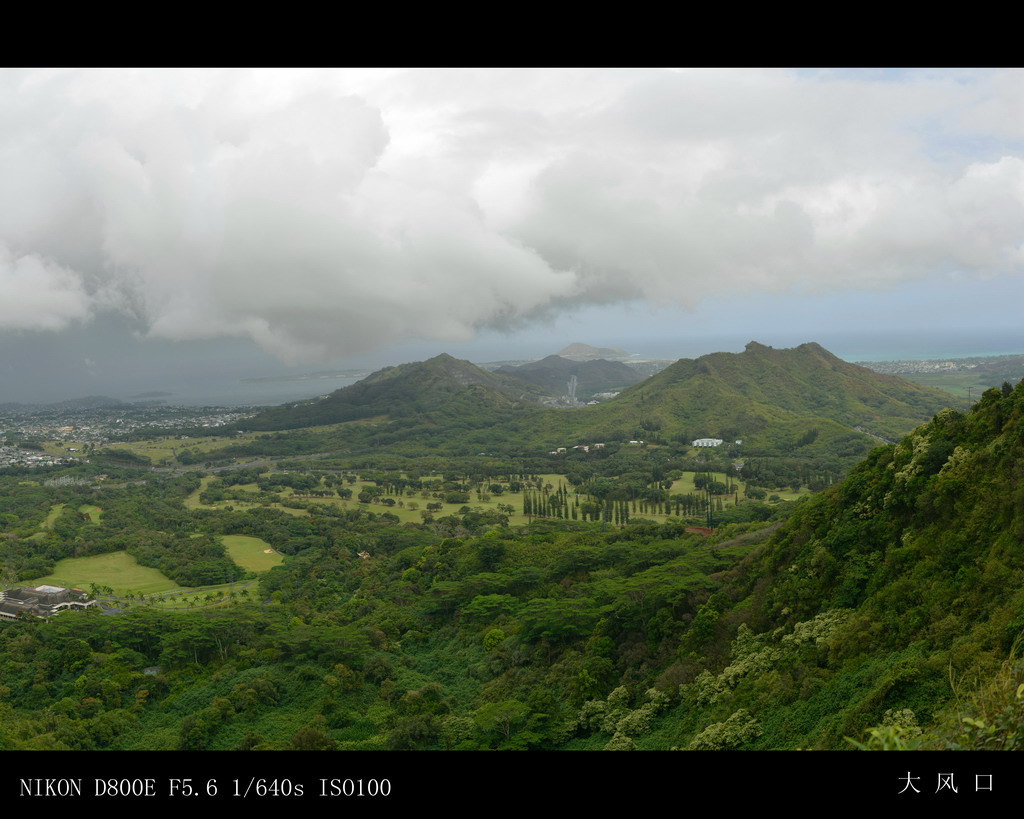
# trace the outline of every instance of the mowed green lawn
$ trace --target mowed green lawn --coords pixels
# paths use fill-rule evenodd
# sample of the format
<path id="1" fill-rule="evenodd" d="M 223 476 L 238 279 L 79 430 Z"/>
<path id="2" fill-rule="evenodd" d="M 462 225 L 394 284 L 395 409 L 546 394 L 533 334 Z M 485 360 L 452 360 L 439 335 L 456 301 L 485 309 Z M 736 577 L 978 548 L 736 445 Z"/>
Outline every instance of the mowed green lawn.
<path id="1" fill-rule="evenodd" d="M 209 483 L 213 480 L 213 476 L 207 476 L 201 479 L 201 486 L 184 499 L 184 506 L 189 509 L 224 509 L 230 506 L 234 509 L 239 510 L 258 508 L 277 508 L 294 516 L 304 516 L 309 514 L 304 510 L 285 508 L 278 504 L 269 505 L 233 500 L 224 500 L 211 505 L 205 505 L 200 500 L 200 495 L 207 487 Z M 244 486 L 231 488 L 241 488 L 247 491 L 255 491 L 259 489 L 255 484 L 249 484 Z"/>
<path id="2" fill-rule="evenodd" d="M 185 507 L 189 509 L 202 508 L 209 508 L 203 506 L 199 499 L 200 494 L 204 491 L 209 483 L 213 480 L 213 476 L 206 476 L 201 479 L 201 485 L 188 496 L 184 500 Z"/>
<path id="3" fill-rule="evenodd" d="M 263 572 L 283 562 L 283 556 L 272 549 L 268 543 L 261 539 L 249 536 L 231 535 L 224 535 L 221 539 L 232 560 L 241 567 L 254 572 Z"/>
<path id="4" fill-rule="evenodd" d="M 683 472 L 682 477 L 674 481 L 670 490 L 670 495 L 695 493 L 702 496 L 705 490 L 696 488 L 694 480 L 698 473 L 692 472 Z M 731 481 L 726 474 L 720 473 L 711 473 L 712 480 L 727 484 Z M 742 494 L 742 482 L 732 478 L 732 483 L 739 485 Z"/>
<path id="5" fill-rule="evenodd" d="M 681 478 L 673 482 L 670 495 L 691 493 L 703 495 L 703 490 L 698 490 L 694 484 L 695 472 L 684 472 Z M 807 487 L 801 487 L 799 491 L 795 492 L 788 488 L 766 490 L 769 496 L 776 495 L 782 500 L 790 501 L 811 493 Z M 727 475 L 720 473 L 712 473 L 712 480 L 728 484 L 730 480 L 740 487 L 740 497 L 743 498 L 743 480 L 729 479 Z M 727 496 L 720 496 L 724 499 L 732 497 L 732 494 Z"/>
<path id="6" fill-rule="evenodd" d="M 345 509 L 363 508 L 376 514 L 388 512 L 398 517 L 401 522 L 423 522 L 421 512 L 425 510 L 426 503 L 439 502 L 433 497 L 425 499 L 418 493 L 413 497 L 401 497 L 403 506 L 387 506 L 378 502 L 367 505 L 360 504 L 356 499 L 364 487 L 376 485 L 371 482 L 359 480 L 352 484 L 345 485 L 353 491 L 353 498 L 347 501 L 337 497 L 319 498 L 302 498 L 303 502 L 341 507 Z M 529 522 L 522 514 L 523 493 L 507 493 L 493 496 L 489 502 L 478 502 L 475 492 L 470 492 L 470 502 L 463 504 L 452 504 L 444 503 L 441 511 L 432 514 L 436 517 L 457 514 L 462 505 L 483 510 L 495 510 L 498 503 L 514 505 L 516 512 L 508 518 L 513 526 Z M 185 506 L 190 509 L 203 508 L 214 508 L 221 509 L 231 507 L 237 510 L 256 508 L 276 508 L 295 516 L 309 515 L 307 511 L 293 508 L 277 503 L 269 505 L 236 500 L 223 500 L 211 506 L 202 504 L 199 496 L 213 478 L 209 476 L 202 479 L 201 486 L 185 499 Z M 561 475 L 541 475 L 546 483 L 551 483 L 556 487 L 565 477 Z M 280 495 L 286 504 L 295 493 L 287 487 Z M 258 491 L 256 483 L 231 487 L 247 491 Z M 236 558 L 232 552 L 232 558 L 245 568 L 252 568 Z M 406 508 L 409 503 L 416 504 L 414 509 Z M 253 571 L 265 571 L 268 567 Z M 266 544 L 261 548 L 268 548 Z"/>
<path id="7" fill-rule="evenodd" d="M 363 487 L 376 486 L 371 482 L 359 480 L 353 484 L 345 486 L 353 491 L 352 499 L 347 501 L 339 498 L 309 498 L 312 503 L 337 506 L 348 509 L 362 508 L 375 514 L 388 513 L 395 515 L 403 523 L 408 522 L 421 523 L 423 519 L 422 515 L 428 503 L 442 503 L 442 509 L 431 514 L 436 518 L 457 514 L 464 505 L 480 511 L 497 511 L 498 504 L 514 506 L 515 512 L 508 517 L 510 525 L 520 525 L 528 523 L 528 519 L 521 514 L 523 503 L 523 492 L 513 493 L 506 492 L 500 495 L 492 495 L 490 500 L 485 502 L 478 500 L 475 491 L 469 492 L 470 498 L 466 503 L 447 503 L 432 497 L 425 498 L 418 492 L 412 497 L 407 496 L 400 498 L 391 496 L 397 503 L 392 507 L 376 501 L 366 504 L 359 503 L 357 498 Z M 557 488 L 559 480 L 565 480 L 562 475 L 542 475 L 546 483 L 552 483 Z M 410 509 L 408 504 L 414 504 L 415 508 Z M 402 506 L 397 505 L 398 500 L 402 502 Z M 287 495 L 293 494 L 289 489 Z"/>
<path id="8" fill-rule="evenodd" d="M 195 451 L 212 459 L 218 457 L 216 451 L 232 445 L 251 442 L 256 439 L 258 433 L 248 433 L 228 438 L 224 436 L 194 437 L 166 436 L 144 440 L 128 442 L 118 442 L 116 448 L 127 450 L 150 459 L 153 464 L 174 463 L 176 453 L 181 453 L 187 450 Z"/>
<path id="9" fill-rule="evenodd" d="M 79 507 L 78 511 L 83 514 L 89 514 L 92 523 L 98 524 L 101 522 L 102 508 L 92 505 L 83 505 Z"/>
<path id="10" fill-rule="evenodd" d="M 800 487 L 799 491 L 794 492 L 789 488 L 775 489 L 767 490 L 768 496 L 777 495 L 781 500 L 788 501 L 795 500 L 806 495 L 811 494 L 811 490 L 806 487 Z"/>
<path id="11" fill-rule="evenodd" d="M 391 497 L 403 505 L 388 506 L 377 500 L 365 505 L 356 500 L 361 489 L 375 484 L 361 479 L 346 485 L 352 492 L 352 498 L 347 501 L 337 497 L 296 499 L 306 503 L 352 509 L 361 508 L 376 514 L 387 512 L 397 517 L 401 523 L 409 522 L 420 523 L 427 503 L 439 502 L 433 497 L 424 498 L 418 491 L 411 497 Z M 522 514 L 524 496 L 522 492 L 492 495 L 488 501 L 479 501 L 474 490 L 466 504 L 442 503 L 442 510 L 432 513 L 435 518 L 458 514 L 463 505 L 481 511 L 496 510 L 499 504 L 513 506 L 515 512 L 508 517 L 512 526 L 527 524 L 530 520 Z M 262 549 L 270 547 L 262 543 L 258 549 L 248 546 L 230 554 L 238 564 L 254 571 L 265 571 L 280 562 L 280 556 L 262 554 Z M 695 472 L 684 472 L 681 478 L 673 482 L 670 494 L 704 493 L 694 487 Z M 570 503 L 574 503 L 574 491 L 562 474 L 541 474 L 542 485 L 551 486 L 554 492 L 563 484 L 569 492 Z M 235 500 L 223 500 L 208 508 L 222 508 L 231 507 L 237 510 L 255 508 L 267 505 Z M 212 478 L 203 478 L 202 487 L 191 494 L 184 503 L 190 508 L 203 508 L 198 496 Z M 809 493 L 806 487 L 795 493 L 787 489 L 770 491 L 783 500 L 792 500 Z M 291 508 L 279 503 L 269 505 L 292 515 L 303 516 L 309 514 L 304 510 Z M 278 493 L 284 505 L 296 494 L 290 488 Z M 649 511 L 640 515 L 651 519 L 666 518 L 664 514 Z M 255 483 L 231 488 L 252 491 L 259 489 Z M 714 473 L 711 478 L 725 483 L 729 480 L 725 474 Z M 723 503 L 734 502 L 734 495 L 721 496 Z M 260 566 L 248 564 L 249 559 L 257 560 Z M 429 477 L 424 479 L 426 484 L 435 480 Z M 274 558 L 268 566 L 264 558 Z"/>
<path id="12" fill-rule="evenodd" d="M 46 518 L 41 525 L 41 528 L 49 530 L 52 529 L 53 524 L 60 515 L 65 505 L 66 504 L 61 503 L 52 506 Z"/>
<path id="13" fill-rule="evenodd" d="M 76 587 L 88 590 L 90 583 L 111 586 L 115 593 L 138 592 L 149 594 L 180 588 L 179 584 L 175 583 L 156 569 L 140 566 L 134 558 L 124 551 L 78 558 L 67 558 L 56 563 L 54 574 L 31 581 L 34 586 L 47 585 L 66 587 Z"/>

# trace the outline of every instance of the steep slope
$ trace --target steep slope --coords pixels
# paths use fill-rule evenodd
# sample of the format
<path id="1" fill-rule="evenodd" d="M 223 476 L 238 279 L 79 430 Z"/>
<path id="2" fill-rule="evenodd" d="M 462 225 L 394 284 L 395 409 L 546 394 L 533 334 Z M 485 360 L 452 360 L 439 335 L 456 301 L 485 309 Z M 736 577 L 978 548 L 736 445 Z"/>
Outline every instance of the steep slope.
<path id="1" fill-rule="evenodd" d="M 374 447 L 429 434 L 432 444 L 452 452 L 478 450 L 514 453 L 592 441 L 617 442 L 640 439 L 655 443 L 686 443 L 701 436 L 744 441 L 738 454 L 752 457 L 779 455 L 857 457 L 877 442 L 870 438 L 897 439 L 944 407 L 957 405 L 956 397 L 843 362 L 815 343 L 780 351 L 752 342 L 742 354 L 717 353 L 694 360 L 684 359 L 600 405 L 570 411 L 541 408 L 545 389 L 505 374 L 489 372 L 444 354 L 428 361 L 387 368 L 320 400 L 284 405 L 244 421 L 245 430 L 285 430 L 374 419 Z M 304 452 L 318 446 L 311 438 Z"/>
<path id="2" fill-rule="evenodd" d="M 740 396 L 757 404 L 777 407 L 804 416 L 813 415 L 832 419 L 848 426 L 867 425 L 881 416 L 916 423 L 931 415 L 952 399 L 948 394 L 916 385 L 894 376 L 885 376 L 843 361 L 815 343 L 807 343 L 791 349 L 775 349 L 751 341 L 742 354 L 716 353 L 693 360 L 683 359 L 651 379 L 642 387 L 647 399 L 656 399 L 664 393 L 700 392 L 713 395 L 718 400 L 728 400 Z"/>
<path id="3" fill-rule="evenodd" d="M 461 416 L 494 422 L 496 413 L 535 403 L 543 394 L 539 388 L 518 379 L 485 371 L 468 362 L 443 354 L 429 360 L 385 368 L 356 383 L 317 400 L 283 405 L 246 420 L 243 426 L 250 430 L 286 430 L 381 417 L 391 420 L 414 419 L 422 421 L 438 416 L 446 418 Z"/>
<path id="4" fill-rule="evenodd" d="M 957 405 L 960 401 L 951 395 L 844 362 L 813 342 L 791 349 L 774 349 L 752 341 L 741 354 L 715 353 L 694 360 L 683 359 L 641 383 L 634 385 L 580 419 L 591 421 L 585 428 L 616 430 L 630 437 L 681 439 L 716 437 L 726 440 L 742 439 L 746 447 L 779 451 L 807 446 L 820 438 L 818 445 L 850 436 L 854 428 L 882 438 L 896 439 L 944 407 Z"/>
<path id="5" fill-rule="evenodd" d="M 678 730 L 693 742 L 710 727 L 734 719 L 748 728 L 735 745 L 749 748 L 842 747 L 846 737 L 862 737 L 869 726 L 887 723 L 887 730 L 913 736 L 916 723 L 930 730 L 931 748 L 963 745 L 964 725 L 943 709 L 1001 668 L 1024 629 L 1024 382 L 1015 389 L 989 390 L 968 415 L 946 409 L 897 445 L 877 449 L 840 484 L 803 503 L 779 531 L 726 577 L 720 590 L 709 598 L 682 640 L 685 675 Z M 1020 741 L 1020 719 L 1007 728 Z"/>

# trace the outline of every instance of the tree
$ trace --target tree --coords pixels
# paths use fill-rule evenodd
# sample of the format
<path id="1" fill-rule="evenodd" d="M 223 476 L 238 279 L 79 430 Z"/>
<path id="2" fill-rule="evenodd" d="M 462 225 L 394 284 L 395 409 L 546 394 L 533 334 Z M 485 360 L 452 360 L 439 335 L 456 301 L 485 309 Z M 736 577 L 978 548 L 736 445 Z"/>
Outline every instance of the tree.
<path id="1" fill-rule="evenodd" d="M 297 750 L 309 750 L 314 751 L 335 750 L 338 744 L 318 728 L 311 726 L 307 726 L 299 731 L 292 737 L 291 742 L 292 746 Z"/>
<path id="2" fill-rule="evenodd" d="M 474 715 L 474 721 L 479 729 L 485 733 L 496 733 L 507 742 L 515 731 L 525 724 L 530 712 L 529 707 L 516 699 L 510 699 L 499 702 L 486 704 L 477 710 Z"/>

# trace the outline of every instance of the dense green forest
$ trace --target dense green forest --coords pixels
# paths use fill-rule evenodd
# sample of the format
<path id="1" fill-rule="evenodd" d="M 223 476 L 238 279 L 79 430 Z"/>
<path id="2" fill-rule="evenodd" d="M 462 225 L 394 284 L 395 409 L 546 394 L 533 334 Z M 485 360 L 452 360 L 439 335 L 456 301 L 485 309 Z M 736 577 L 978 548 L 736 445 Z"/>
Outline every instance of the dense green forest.
<path id="1" fill-rule="evenodd" d="M 968 413 L 945 409 L 898 444 L 876 447 L 843 480 L 823 461 L 765 459 L 758 481 L 739 481 L 730 497 L 711 493 L 729 488 L 728 461 L 706 475 L 700 495 L 719 516 L 709 537 L 700 505 L 677 508 L 664 484 L 694 466 L 668 451 L 619 451 L 591 461 L 562 462 L 566 485 L 546 485 L 524 462 L 419 460 L 403 453 L 349 455 L 272 473 L 259 470 L 203 486 L 201 474 L 153 474 L 122 467 L 102 484 L 50 488 L 16 473 L 0 477 L 0 558 L 8 585 L 42 577 L 60 560 L 123 550 L 186 587 L 245 580 L 254 593 L 196 608 L 162 609 L 151 600 L 118 601 L 121 614 L 79 612 L 0 623 L 0 749 L 813 749 L 865 747 L 1016 748 L 1022 743 L 1023 670 L 1016 658 L 1024 621 L 1024 494 L 1024 386 L 989 390 Z M 430 490 L 469 495 L 464 507 L 402 520 L 382 499 L 409 501 L 427 476 L 440 484 Z M 261 538 L 286 556 L 282 565 L 253 575 L 229 558 L 220 540 L 226 534 Z M 506 494 L 533 481 L 539 508 L 519 527 L 495 504 L 473 509 L 481 485 Z M 235 508 L 189 500 L 210 490 L 273 494 L 294 506 Z M 759 501 L 757 489 L 789 474 L 798 484 L 816 476 L 819 492 L 791 503 Z M 381 491 L 344 501 L 347 475 Z M 103 509 L 99 522 L 75 511 L 88 504 Z M 87 476 L 89 465 L 65 471 Z"/>

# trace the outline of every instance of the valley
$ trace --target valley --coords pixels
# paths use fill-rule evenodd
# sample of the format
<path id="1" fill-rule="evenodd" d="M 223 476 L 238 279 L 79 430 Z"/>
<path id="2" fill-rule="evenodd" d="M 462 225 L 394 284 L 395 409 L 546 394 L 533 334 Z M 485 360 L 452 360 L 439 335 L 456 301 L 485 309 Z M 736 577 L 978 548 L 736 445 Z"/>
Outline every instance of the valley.
<path id="1" fill-rule="evenodd" d="M 0 472 L 0 562 L 4 587 L 74 586 L 96 595 L 98 609 L 0 622 L 0 748 L 97 750 L 712 749 L 1017 747 L 1014 646 L 1024 627 L 1020 546 L 1024 387 L 992 383 L 974 406 L 947 393 L 842 361 L 815 343 L 784 350 L 750 342 L 745 351 L 683 359 L 632 385 L 620 369 L 608 368 L 593 392 L 618 392 L 593 406 L 558 406 L 559 378 L 585 378 L 579 362 L 542 360 L 534 381 L 446 356 L 384 369 L 327 397 L 238 414 L 210 427 L 209 413 L 169 413 L 114 436 L 96 437 L 76 463 L 40 468 L 15 463 Z M 51 448 L 60 440 L 8 423 L 3 434 Z"/>

